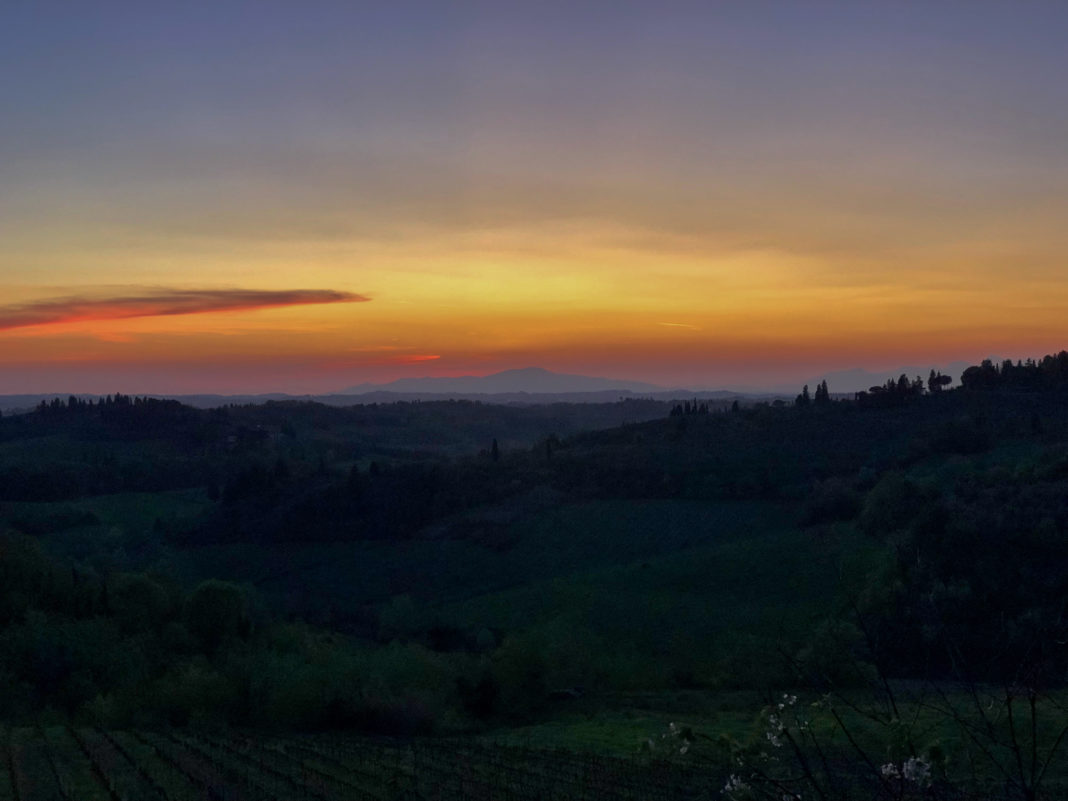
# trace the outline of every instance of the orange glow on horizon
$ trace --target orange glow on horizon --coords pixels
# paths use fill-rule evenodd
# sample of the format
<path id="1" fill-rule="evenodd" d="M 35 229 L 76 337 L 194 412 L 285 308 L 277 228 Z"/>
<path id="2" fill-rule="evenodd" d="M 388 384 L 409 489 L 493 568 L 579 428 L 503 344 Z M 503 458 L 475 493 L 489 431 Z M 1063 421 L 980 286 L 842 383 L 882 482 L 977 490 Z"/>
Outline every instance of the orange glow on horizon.
<path id="1" fill-rule="evenodd" d="M 53 385 L 90 367 L 125 384 L 146 375 L 144 388 L 180 383 L 198 391 L 238 383 L 264 391 L 311 388 L 317 391 L 411 375 L 470 375 L 528 366 L 677 385 L 714 386 L 778 383 L 832 369 L 910 364 L 938 365 L 993 355 L 1020 358 L 1058 350 L 1068 310 L 1068 286 L 1059 280 L 1060 240 L 1055 236 L 1017 252 L 1000 239 L 984 248 L 975 240 L 891 249 L 881 231 L 870 235 L 871 253 L 852 248 L 756 246 L 722 234 L 668 236 L 594 219 L 580 222 L 507 224 L 490 231 L 416 230 L 398 239 L 218 245 L 211 264 L 227 285 L 194 291 L 122 288 L 123 271 L 96 264 L 104 286 L 64 290 L 27 283 L 4 287 L 13 302 L 0 309 L 0 377 L 54 374 Z M 205 254 L 182 244 L 162 242 L 168 275 L 201 275 Z M 813 212 L 801 208 L 789 229 L 819 226 Z M 163 284 L 164 270 L 140 272 L 138 286 Z M 0 392 L 33 391 L 29 378 L 15 377 Z M 297 276 L 301 285 L 331 288 L 293 294 Z"/>

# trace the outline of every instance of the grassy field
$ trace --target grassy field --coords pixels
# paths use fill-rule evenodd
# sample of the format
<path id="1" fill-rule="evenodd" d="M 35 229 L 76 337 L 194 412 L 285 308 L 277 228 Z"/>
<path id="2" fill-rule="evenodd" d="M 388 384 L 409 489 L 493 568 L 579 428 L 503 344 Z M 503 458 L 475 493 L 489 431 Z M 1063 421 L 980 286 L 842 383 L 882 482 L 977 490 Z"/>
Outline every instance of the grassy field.
<path id="1" fill-rule="evenodd" d="M 57 502 L 0 502 L 0 522 L 39 537 L 41 542 L 55 554 L 108 569 L 132 570 L 147 567 L 168 570 L 172 555 L 165 547 L 165 529 L 191 525 L 210 506 L 204 490 L 191 489 L 157 492 L 132 492 L 90 496 L 74 500 Z"/>
<path id="2" fill-rule="evenodd" d="M 480 736 L 484 741 L 538 748 L 562 748 L 628 757 L 647 751 L 651 742 L 667 757 L 669 748 L 662 742 L 672 723 L 711 735 L 726 734 L 740 741 L 746 740 L 758 728 L 757 712 L 767 700 L 756 691 L 694 690 L 640 691 L 587 697 L 559 704 L 551 718 L 538 723 L 490 730 Z"/>
<path id="3" fill-rule="evenodd" d="M 188 581 L 219 574 L 252 584 L 275 612 L 309 618 L 368 638 L 428 641 L 430 629 L 458 630 L 469 643 L 509 644 L 508 660 L 543 663 L 548 688 L 582 685 L 594 690 L 621 690 L 761 686 L 784 682 L 780 650 L 795 653 L 840 602 L 842 573 L 863 577 L 878 561 L 882 550 L 847 526 L 817 534 L 797 527 L 778 507 L 750 502 L 706 502 L 675 500 L 609 500 L 534 510 L 478 536 L 432 538 L 390 542 L 231 544 L 207 546 L 188 552 Z"/>
<path id="4" fill-rule="evenodd" d="M 850 563 L 854 574 L 877 562 L 879 551 L 847 528 L 839 535 L 817 538 L 765 513 L 744 518 L 740 509 L 727 507 L 735 528 L 689 529 L 689 547 L 661 550 L 658 556 L 638 557 L 621 564 L 603 564 L 441 606 L 436 612 L 444 621 L 463 627 L 526 633 L 536 649 L 572 667 L 573 679 L 635 689 L 671 686 L 758 686 L 778 680 L 776 655 L 781 648 L 794 649 L 834 610 L 842 589 L 839 577 L 843 564 Z M 556 681 L 567 681 L 569 670 L 563 669 Z M 657 504 L 642 510 L 654 515 Z"/>
<path id="5" fill-rule="evenodd" d="M 401 593 L 445 605 L 534 582 L 615 565 L 623 565 L 711 543 L 744 539 L 784 525 L 782 512 L 753 503 L 709 503 L 678 501 L 612 500 L 533 510 L 530 514 L 507 512 L 512 518 L 500 522 L 482 509 L 465 520 L 453 521 L 452 529 L 463 527 L 463 537 L 446 530 L 416 539 L 390 542 L 360 541 L 337 543 L 227 544 L 206 546 L 190 552 L 194 561 L 204 566 L 205 574 L 223 564 L 239 579 L 252 582 L 266 595 L 283 594 L 294 584 L 314 584 L 322 595 L 355 603 L 380 602 Z"/>

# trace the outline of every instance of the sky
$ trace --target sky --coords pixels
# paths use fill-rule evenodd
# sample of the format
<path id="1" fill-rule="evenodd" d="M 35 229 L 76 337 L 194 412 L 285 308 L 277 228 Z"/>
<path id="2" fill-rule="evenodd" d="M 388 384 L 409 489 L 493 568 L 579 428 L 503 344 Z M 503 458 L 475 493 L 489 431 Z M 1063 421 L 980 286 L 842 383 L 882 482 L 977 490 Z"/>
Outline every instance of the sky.
<path id="1" fill-rule="evenodd" d="M 65 392 L 185 393 L 318 392 L 412 376 L 479 374 L 526 366 L 700 388 L 777 386 L 827 371 L 1039 356 L 1068 347 L 1068 47 L 1068 3 L 1021 0 L 782 2 L 308 2 L 68 3 L 13 0 L 0 5 L 0 393 Z"/>

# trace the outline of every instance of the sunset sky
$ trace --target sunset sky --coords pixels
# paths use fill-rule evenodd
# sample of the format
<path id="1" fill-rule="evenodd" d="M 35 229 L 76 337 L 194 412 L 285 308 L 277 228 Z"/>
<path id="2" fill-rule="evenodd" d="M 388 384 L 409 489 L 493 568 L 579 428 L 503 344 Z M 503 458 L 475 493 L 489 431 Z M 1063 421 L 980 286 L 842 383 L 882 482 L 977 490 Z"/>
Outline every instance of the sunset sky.
<path id="1" fill-rule="evenodd" d="M 0 392 L 322 392 L 405 376 L 477 374 L 524 366 L 709 388 L 783 384 L 835 369 L 1036 356 L 1068 347 L 1068 3 L 1012 1 L 761 2 L 268 2 L 102 3 L 10 2 L 0 7 Z"/>

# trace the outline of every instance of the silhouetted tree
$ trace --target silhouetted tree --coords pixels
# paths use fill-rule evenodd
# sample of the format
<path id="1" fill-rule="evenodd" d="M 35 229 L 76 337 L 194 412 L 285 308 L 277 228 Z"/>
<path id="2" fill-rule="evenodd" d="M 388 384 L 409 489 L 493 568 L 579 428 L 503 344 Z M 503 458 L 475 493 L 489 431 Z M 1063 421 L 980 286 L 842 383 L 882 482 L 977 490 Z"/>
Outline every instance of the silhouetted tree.
<path id="1" fill-rule="evenodd" d="M 817 385 L 814 399 L 816 404 L 823 405 L 830 402 L 830 398 L 828 386 L 826 380 L 823 380 Z"/>

